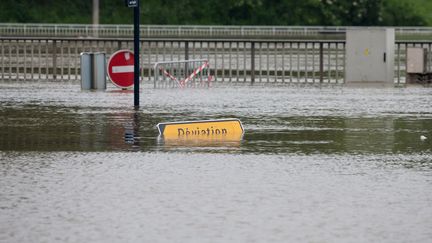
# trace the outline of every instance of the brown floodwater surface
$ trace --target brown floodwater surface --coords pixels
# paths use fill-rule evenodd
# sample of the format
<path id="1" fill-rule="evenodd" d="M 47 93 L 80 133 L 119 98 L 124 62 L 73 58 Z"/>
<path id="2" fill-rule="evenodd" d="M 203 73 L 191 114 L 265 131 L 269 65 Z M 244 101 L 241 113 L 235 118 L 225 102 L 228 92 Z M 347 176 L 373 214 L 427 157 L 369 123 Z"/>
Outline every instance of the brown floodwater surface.
<path id="1" fill-rule="evenodd" d="M 133 109 L 133 92 L 118 91 L 110 85 L 106 92 L 80 91 L 80 84 L 48 82 L 2 82 L 0 86 L 0 242 L 428 242 L 432 237 L 432 88 L 355 89 L 338 86 L 326 87 L 224 85 L 198 89 L 153 89 L 150 85 L 142 84 L 140 109 Z M 160 137 L 156 125 L 161 122 L 191 121 L 224 118 L 241 119 L 245 132 L 239 140 L 167 139 Z"/>

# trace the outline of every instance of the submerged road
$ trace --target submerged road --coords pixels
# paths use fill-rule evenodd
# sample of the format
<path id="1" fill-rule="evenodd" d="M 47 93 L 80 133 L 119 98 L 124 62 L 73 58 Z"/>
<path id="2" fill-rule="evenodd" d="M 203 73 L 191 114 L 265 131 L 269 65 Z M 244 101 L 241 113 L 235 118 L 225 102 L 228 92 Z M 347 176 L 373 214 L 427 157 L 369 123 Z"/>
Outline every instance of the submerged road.
<path id="1" fill-rule="evenodd" d="M 234 242 L 428 242 L 432 237 L 432 106 L 432 90 L 423 88 L 377 89 L 247 86 L 219 86 L 204 89 L 154 89 L 147 85 L 141 89 L 141 110 L 132 109 L 133 93 L 109 86 L 107 92 L 82 92 L 78 84 L 46 82 L 2 82 L 0 89 L 0 241 L 14 242 Z M 158 138 L 157 123 L 187 120 L 220 119 L 237 117 L 244 124 L 245 134 L 239 142 L 211 142 L 165 141 Z"/>

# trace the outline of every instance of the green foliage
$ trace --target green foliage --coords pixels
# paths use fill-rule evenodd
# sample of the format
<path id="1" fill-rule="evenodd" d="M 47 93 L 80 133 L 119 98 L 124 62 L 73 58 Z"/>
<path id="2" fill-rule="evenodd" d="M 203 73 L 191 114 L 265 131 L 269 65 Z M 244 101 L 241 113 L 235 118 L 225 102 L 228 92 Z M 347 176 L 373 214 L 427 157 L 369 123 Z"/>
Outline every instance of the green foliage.
<path id="1" fill-rule="evenodd" d="M 39 23 L 43 22 L 70 23 L 89 23 L 91 20 L 91 11 L 92 5 L 91 1 L 86 1 L 64 0 L 60 1 L 52 0 L 1 0 L 0 7 L 0 22 L 19 22 L 23 23 L 30 22 L 34 22 Z"/>
<path id="2" fill-rule="evenodd" d="M 142 24 L 203 25 L 312 25 L 373 26 L 377 25 L 386 26 L 432 26 L 432 1 L 428 0 L 205 0 L 141 0 Z M 0 7 L 0 22 L 43 23 L 91 23 L 92 17 L 92 0 L 1 0 Z M 132 24 L 133 10 L 124 6 L 124 0 L 100 0 L 100 24 Z"/>
<path id="3" fill-rule="evenodd" d="M 390 23 L 387 25 L 400 26 L 423 26 L 427 25 L 427 19 L 420 15 L 417 10 L 421 9 L 421 5 L 416 5 L 416 2 L 406 1 L 391 0 L 387 0 L 384 5 L 386 10 L 383 14 L 383 22 Z"/>
<path id="4" fill-rule="evenodd" d="M 345 25 L 362 26 L 380 25 L 384 22 L 382 20 L 383 6 L 383 0 L 355 0 L 351 1 L 339 0 L 324 0 L 322 1 L 324 19 L 323 17 L 324 25 L 340 25 L 347 26 Z"/>

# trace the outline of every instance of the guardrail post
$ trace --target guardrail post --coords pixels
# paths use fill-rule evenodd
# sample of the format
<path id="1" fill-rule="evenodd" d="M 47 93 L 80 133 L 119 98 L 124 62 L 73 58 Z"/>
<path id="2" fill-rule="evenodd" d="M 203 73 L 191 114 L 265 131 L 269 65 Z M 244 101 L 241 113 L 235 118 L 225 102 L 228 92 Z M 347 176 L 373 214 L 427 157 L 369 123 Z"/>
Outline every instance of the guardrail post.
<path id="1" fill-rule="evenodd" d="M 255 80 L 255 42 L 251 42 L 251 84 L 254 84 Z"/>
<path id="2" fill-rule="evenodd" d="M 189 41 L 185 41 L 185 60 L 189 60 Z M 188 73 L 188 64 L 186 61 L 185 66 L 185 73 Z"/>
<path id="3" fill-rule="evenodd" d="M 401 75 L 400 74 L 400 53 L 401 55 L 400 50 L 400 44 L 397 43 L 397 84 L 400 84 Z"/>
<path id="4" fill-rule="evenodd" d="M 56 79 L 57 65 L 57 49 L 56 40 L 53 40 L 53 77 L 54 81 Z M 47 76 L 49 76 L 49 73 L 47 73 Z"/>
<path id="5" fill-rule="evenodd" d="M 320 70 L 319 68 L 320 72 L 320 83 L 323 83 L 324 75 L 324 55 L 323 46 L 323 42 L 320 42 L 319 53 Z"/>
<path id="6" fill-rule="evenodd" d="M 188 60 L 189 58 L 189 42 L 187 41 L 185 41 L 185 60 Z"/>

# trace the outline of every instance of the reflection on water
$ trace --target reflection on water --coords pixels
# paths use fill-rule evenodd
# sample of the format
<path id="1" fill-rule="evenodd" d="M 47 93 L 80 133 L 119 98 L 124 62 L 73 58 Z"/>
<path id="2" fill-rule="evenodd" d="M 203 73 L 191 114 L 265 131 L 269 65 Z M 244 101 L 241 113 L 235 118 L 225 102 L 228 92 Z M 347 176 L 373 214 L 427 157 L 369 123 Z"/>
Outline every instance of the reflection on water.
<path id="1" fill-rule="evenodd" d="M 184 147 L 193 149 L 197 149 L 215 148 L 213 149 L 219 148 L 223 148 L 240 151 L 242 136 L 239 136 L 239 139 L 231 139 L 233 138 L 225 139 L 222 137 L 216 139 L 209 137 L 202 137 L 188 138 L 182 137 L 176 138 L 170 137 L 158 136 L 158 144 L 160 148 L 175 150 L 178 148 Z"/>
<path id="2" fill-rule="evenodd" d="M 386 91 L 366 90 L 347 90 L 342 93 L 338 88 L 322 90 L 312 89 L 300 99 L 296 92 L 304 92 L 302 88 L 265 87 L 258 91 L 256 87 L 237 87 L 238 92 L 225 88 L 220 88 L 190 91 L 166 90 L 146 90 L 143 94 L 145 102 L 139 110 L 130 109 L 131 93 L 101 92 L 69 92 L 75 86 L 60 88 L 46 94 L 34 93 L 32 89 L 27 90 L 27 96 L 22 96 L 0 99 L 2 105 L 0 109 L 0 150 L 10 151 L 174 151 L 179 148 L 190 151 L 224 152 L 223 148 L 234 151 L 252 153 L 417 153 L 431 152 L 432 130 L 432 109 L 424 103 L 432 104 L 431 92 L 427 89 Z M 174 139 L 160 139 L 155 125 L 160 122 L 187 120 L 218 119 L 217 118 L 238 117 L 245 125 L 245 134 L 240 142 L 203 141 Z M 280 93 L 284 89 L 298 89 L 293 93 Z M 12 89 L 1 89 L 0 92 L 7 96 Z M 425 136 L 431 139 L 421 140 L 419 136 Z M 257 98 L 263 103 L 253 103 Z M 249 95 L 254 95 L 253 99 L 249 100 Z M 418 104 L 410 104 L 414 99 Z M 423 99 L 416 99 L 417 95 Z"/>
<path id="3" fill-rule="evenodd" d="M 139 139 L 140 139 L 139 133 L 140 125 L 140 113 L 136 111 L 131 115 L 129 114 L 125 114 L 126 118 L 128 116 L 132 116 L 132 118 L 129 118 L 129 121 L 125 121 L 123 125 L 124 131 L 124 140 L 125 144 L 128 144 L 138 148 L 140 147 Z"/>
<path id="4" fill-rule="evenodd" d="M 246 133 L 241 141 L 200 140 L 192 139 L 159 138 L 155 124 L 166 119 L 140 111 L 122 111 L 117 113 L 99 108 L 96 112 L 92 110 L 81 112 L 76 112 L 60 107 L 21 106 L 23 107 L 1 109 L 0 114 L 3 118 L 0 128 L 0 150 L 9 151 L 146 151 L 172 150 L 181 146 L 192 151 L 197 148 L 201 151 L 206 150 L 216 152 L 221 151 L 219 147 L 237 147 L 236 151 L 256 153 L 396 153 L 431 152 L 431 139 L 421 140 L 419 136 L 423 135 L 431 137 L 432 125 L 432 119 L 408 117 L 322 117 L 273 117 L 267 121 L 249 117 L 238 117 L 245 125 Z"/>

